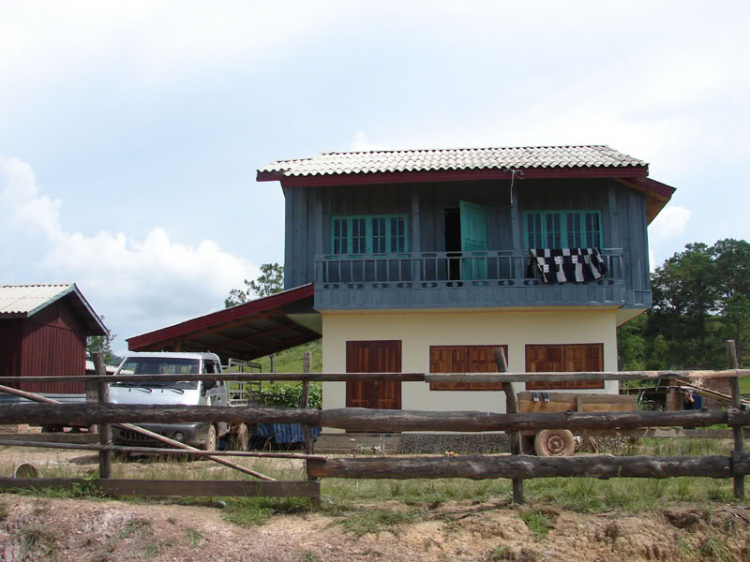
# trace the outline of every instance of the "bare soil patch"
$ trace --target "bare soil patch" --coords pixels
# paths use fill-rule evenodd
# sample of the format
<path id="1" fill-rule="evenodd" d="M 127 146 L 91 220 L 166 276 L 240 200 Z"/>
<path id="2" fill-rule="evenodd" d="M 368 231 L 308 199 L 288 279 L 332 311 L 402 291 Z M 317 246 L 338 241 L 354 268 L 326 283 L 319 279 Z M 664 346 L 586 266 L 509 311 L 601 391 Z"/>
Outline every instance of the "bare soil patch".
<path id="1" fill-rule="evenodd" d="M 584 514 L 561 511 L 549 505 L 514 507 L 501 502 L 478 503 L 458 502 L 406 506 L 396 502 L 357 505 L 342 513 L 326 511 L 273 517 L 261 526 L 243 527 L 225 521 L 223 510 L 217 507 L 139 504 L 129 502 L 39 498 L 6 494 L 0 498 L 0 561 L 13 562 L 41 560 L 106 562 L 131 560 L 248 562 L 385 560 L 396 561 L 472 560 L 493 562 L 499 560 L 538 561 L 576 560 L 580 562 L 595 561 L 750 560 L 749 539 L 750 509 L 744 506 L 726 505 L 708 509 L 702 505 L 686 504 L 659 511 L 638 514 L 628 513 Z M 344 526 L 344 522 L 358 517 L 368 518 L 373 512 L 410 512 L 409 520 L 361 534 Z M 526 513 L 538 514 L 547 524 L 545 532 L 527 523 Z"/>

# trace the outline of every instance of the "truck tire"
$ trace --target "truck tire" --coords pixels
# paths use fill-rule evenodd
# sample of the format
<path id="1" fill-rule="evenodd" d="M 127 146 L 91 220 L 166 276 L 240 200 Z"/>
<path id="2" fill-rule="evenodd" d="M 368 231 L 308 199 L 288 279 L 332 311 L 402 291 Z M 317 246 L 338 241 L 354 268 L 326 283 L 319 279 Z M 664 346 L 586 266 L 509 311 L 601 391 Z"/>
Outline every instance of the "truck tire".
<path id="1" fill-rule="evenodd" d="M 213 424 L 211 424 L 208 429 L 206 440 L 204 446 L 204 450 L 209 451 L 216 451 L 218 447 L 218 432 L 216 426 Z"/>
<path id="2" fill-rule="evenodd" d="M 248 425 L 244 423 L 241 423 L 236 433 L 233 437 L 231 441 L 232 449 L 238 451 L 248 451 L 250 442 L 250 431 Z"/>
<path id="3" fill-rule="evenodd" d="M 556 456 L 570 456 L 574 454 L 575 450 L 575 441 L 572 432 L 568 430 L 541 430 L 536 435 L 534 442 L 534 448 L 537 455 L 541 457 Z"/>

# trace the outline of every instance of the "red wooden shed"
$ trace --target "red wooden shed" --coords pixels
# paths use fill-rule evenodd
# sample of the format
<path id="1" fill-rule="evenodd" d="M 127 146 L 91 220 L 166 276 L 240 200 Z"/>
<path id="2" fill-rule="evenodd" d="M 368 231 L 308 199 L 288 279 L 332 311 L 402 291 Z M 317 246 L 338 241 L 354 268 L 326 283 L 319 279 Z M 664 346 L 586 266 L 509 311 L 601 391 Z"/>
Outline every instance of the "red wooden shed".
<path id="1" fill-rule="evenodd" d="M 0 285 L 0 376 L 42 376 L 85 375 L 87 336 L 106 335 L 107 329 L 75 284 L 37 284 L 33 285 Z M 83 383 L 60 383 L 56 384 L 22 383 L 19 388 L 32 392 L 57 395 L 84 394 Z"/>

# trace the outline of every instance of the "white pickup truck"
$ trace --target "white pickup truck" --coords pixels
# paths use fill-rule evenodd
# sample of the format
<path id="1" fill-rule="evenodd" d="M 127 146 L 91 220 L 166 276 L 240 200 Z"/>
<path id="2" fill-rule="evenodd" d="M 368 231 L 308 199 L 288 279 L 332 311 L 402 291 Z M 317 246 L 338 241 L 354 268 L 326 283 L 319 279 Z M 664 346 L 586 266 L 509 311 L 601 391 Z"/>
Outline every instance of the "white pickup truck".
<path id="1" fill-rule="evenodd" d="M 126 356 L 114 374 L 114 380 L 109 385 L 109 402 L 115 404 L 226 406 L 235 405 L 236 401 L 230 399 L 228 389 L 229 384 L 225 382 L 199 381 L 161 382 L 116 382 L 118 375 L 123 374 L 147 375 L 174 374 L 196 375 L 222 373 L 220 358 L 214 353 L 150 352 L 132 353 Z M 180 442 L 208 450 L 216 450 L 225 438 L 234 449 L 248 450 L 250 433 L 246 424 L 209 423 L 203 422 L 166 424 L 134 423 L 139 426 Z M 130 430 L 113 427 L 113 439 L 116 444 L 129 445 L 159 445 L 157 441 Z"/>

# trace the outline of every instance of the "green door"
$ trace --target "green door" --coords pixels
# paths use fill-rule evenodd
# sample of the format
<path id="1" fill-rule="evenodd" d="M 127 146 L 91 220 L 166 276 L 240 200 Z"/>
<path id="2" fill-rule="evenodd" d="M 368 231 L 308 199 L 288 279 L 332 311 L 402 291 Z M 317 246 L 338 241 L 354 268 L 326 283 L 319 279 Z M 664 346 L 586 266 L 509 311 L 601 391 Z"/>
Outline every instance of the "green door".
<path id="1" fill-rule="evenodd" d="M 472 258 L 462 259 L 461 278 L 465 280 L 474 279 L 487 279 L 487 262 L 483 259 L 487 256 L 488 244 L 488 237 L 487 208 L 483 206 L 460 200 L 461 252 L 473 252 Z"/>

